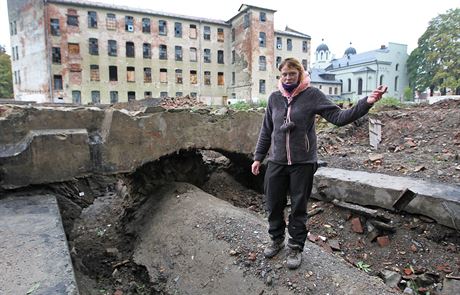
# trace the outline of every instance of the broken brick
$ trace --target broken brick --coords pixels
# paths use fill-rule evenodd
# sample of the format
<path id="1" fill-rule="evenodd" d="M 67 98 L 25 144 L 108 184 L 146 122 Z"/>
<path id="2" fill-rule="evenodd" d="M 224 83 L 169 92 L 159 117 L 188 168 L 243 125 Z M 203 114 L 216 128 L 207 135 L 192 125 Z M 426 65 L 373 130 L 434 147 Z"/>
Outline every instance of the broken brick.
<path id="1" fill-rule="evenodd" d="M 356 217 L 351 220 L 352 226 L 352 228 L 353 232 L 360 233 L 364 233 L 363 228 L 359 217 Z"/>
<path id="2" fill-rule="evenodd" d="M 389 237 L 387 236 L 379 236 L 381 237 L 377 237 L 377 243 L 378 243 L 380 247 L 385 247 L 389 245 L 390 243 Z"/>

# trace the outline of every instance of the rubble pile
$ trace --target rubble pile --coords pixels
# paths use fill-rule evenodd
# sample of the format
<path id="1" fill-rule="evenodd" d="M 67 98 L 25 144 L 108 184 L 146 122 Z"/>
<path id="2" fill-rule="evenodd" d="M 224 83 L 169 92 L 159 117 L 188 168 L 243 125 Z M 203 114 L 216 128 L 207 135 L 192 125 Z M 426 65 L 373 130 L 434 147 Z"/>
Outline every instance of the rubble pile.
<path id="1" fill-rule="evenodd" d="M 191 108 L 195 107 L 203 108 L 207 106 L 202 102 L 200 102 L 197 98 L 186 95 L 187 96 L 181 97 L 171 97 L 163 98 L 160 104 L 163 108 L 167 109 L 184 108 Z"/>

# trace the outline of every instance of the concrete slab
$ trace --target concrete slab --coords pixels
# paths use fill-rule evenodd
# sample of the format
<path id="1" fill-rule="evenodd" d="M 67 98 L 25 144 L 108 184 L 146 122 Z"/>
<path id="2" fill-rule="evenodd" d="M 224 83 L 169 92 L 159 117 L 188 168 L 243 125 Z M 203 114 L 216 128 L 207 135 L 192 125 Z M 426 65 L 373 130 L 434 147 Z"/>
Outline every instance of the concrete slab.
<path id="1" fill-rule="evenodd" d="M 331 200 L 336 199 L 352 203 L 363 205 L 377 206 L 388 209 L 393 210 L 393 205 L 404 190 L 409 189 L 417 194 L 415 198 L 404 208 L 404 211 L 415 214 L 419 214 L 427 216 L 446 226 L 460 230 L 460 186 L 454 186 L 441 183 L 436 183 L 408 177 L 399 177 L 376 173 L 371 173 L 360 171 L 354 171 L 332 168 L 321 167 L 315 175 L 315 183 L 313 194 L 315 198 Z"/>
<path id="2" fill-rule="evenodd" d="M 78 295 L 78 291 L 67 243 L 56 199 L 53 195 L 34 195 L 32 196 L 15 196 L 0 199 L 0 294 L 28 294 L 32 295 L 45 294 L 65 294 Z"/>

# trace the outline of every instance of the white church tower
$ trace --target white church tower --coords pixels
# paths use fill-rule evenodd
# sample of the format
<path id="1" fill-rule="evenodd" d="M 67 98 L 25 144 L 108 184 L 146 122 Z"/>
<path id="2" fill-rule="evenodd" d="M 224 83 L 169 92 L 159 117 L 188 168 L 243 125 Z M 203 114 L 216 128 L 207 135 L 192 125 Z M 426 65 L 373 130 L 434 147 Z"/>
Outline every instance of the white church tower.
<path id="1" fill-rule="evenodd" d="M 322 43 L 316 48 L 315 57 L 315 62 L 314 62 L 312 67 L 318 69 L 323 69 L 327 67 L 330 63 L 333 57 L 328 47 L 324 42 L 324 39 L 322 39 Z"/>

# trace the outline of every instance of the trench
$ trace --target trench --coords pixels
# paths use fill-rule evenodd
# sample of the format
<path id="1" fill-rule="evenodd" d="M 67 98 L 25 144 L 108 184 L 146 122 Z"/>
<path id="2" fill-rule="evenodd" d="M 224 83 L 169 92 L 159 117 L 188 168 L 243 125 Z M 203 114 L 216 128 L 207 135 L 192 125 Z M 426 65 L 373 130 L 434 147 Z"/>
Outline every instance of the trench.
<path id="1" fill-rule="evenodd" d="M 138 234 L 133 221 L 138 211 L 155 196 L 155 192 L 173 182 L 189 183 L 214 196 L 228 202 L 237 207 L 247 208 L 255 212 L 262 213 L 264 204 L 261 192 L 264 172 L 255 178 L 248 169 L 253 161 L 246 155 L 208 150 L 186 150 L 165 156 L 154 162 L 147 163 L 140 167 L 134 173 L 109 176 L 93 176 L 89 178 L 76 180 L 72 182 L 50 185 L 49 187 L 57 196 L 68 241 L 76 278 L 81 294 L 112 294 L 118 290 L 126 294 L 168 294 L 165 287 L 167 278 L 160 275 L 152 279 L 143 265 L 139 265 L 134 262 L 133 253 Z M 234 184 L 235 188 L 228 188 L 229 184 Z M 223 188 L 224 183 L 227 187 Z"/>

